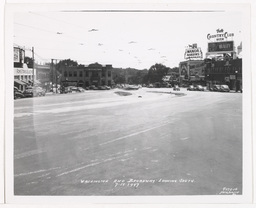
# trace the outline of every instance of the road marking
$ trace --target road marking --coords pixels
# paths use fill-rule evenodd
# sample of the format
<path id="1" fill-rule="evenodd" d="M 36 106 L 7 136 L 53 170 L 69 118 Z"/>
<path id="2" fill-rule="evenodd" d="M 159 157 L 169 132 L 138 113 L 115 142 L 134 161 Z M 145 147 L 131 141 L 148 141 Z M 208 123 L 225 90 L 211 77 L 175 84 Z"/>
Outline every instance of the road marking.
<path id="1" fill-rule="evenodd" d="M 188 137 L 184 137 L 186 138 L 180 138 L 180 140 L 186 140 L 190 138 Z"/>
<path id="2" fill-rule="evenodd" d="M 99 144 L 100 145 L 104 145 L 115 142 L 121 140 L 126 139 L 126 138 L 138 135 L 142 133 L 144 133 L 152 130 L 166 125 L 171 123 L 173 122 L 166 122 L 166 123 L 156 126 L 150 128 L 137 132 L 121 137 L 115 139 Z"/>
<path id="3" fill-rule="evenodd" d="M 133 158 L 134 157 L 130 157 L 125 159 L 120 159 L 121 162 L 124 162 L 128 160 Z"/>
<path id="4" fill-rule="evenodd" d="M 92 163 L 78 168 L 68 171 L 62 173 L 56 176 L 57 177 L 69 174 L 70 173 L 71 173 L 81 170 L 85 168 L 94 166 L 103 163 L 101 162 L 95 162 L 97 163 Z"/>
<path id="5" fill-rule="evenodd" d="M 47 151 L 41 150 L 33 150 L 31 151 L 25 152 L 20 154 L 14 155 L 14 159 L 20 159 L 25 157 L 34 156 L 32 155 L 40 154 L 45 152 Z"/>
<path id="6" fill-rule="evenodd" d="M 45 172 L 57 169 L 60 169 L 62 167 L 54 167 L 56 168 L 44 169 L 31 172 L 23 173 L 22 173 L 14 175 L 14 177 L 24 176 L 38 173 Z"/>
<path id="7" fill-rule="evenodd" d="M 57 177 L 69 174 L 75 172 L 79 171 L 86 168 L 91 167 L 104 163 L 108 162 L 113 160 L 122 158 L 126 156 L 127 156 L 131 155 L 127 153 L 127 154 L 115 157 L 108 158 L 104 160 L 101 162 L 97 162 L 89 164 L 86 165 L 78 168 L 73 169 L 69 171 L 67 171 L 57 175 L 56 177 Z M 126 159 L 125 157 L 124 159 Z"/>

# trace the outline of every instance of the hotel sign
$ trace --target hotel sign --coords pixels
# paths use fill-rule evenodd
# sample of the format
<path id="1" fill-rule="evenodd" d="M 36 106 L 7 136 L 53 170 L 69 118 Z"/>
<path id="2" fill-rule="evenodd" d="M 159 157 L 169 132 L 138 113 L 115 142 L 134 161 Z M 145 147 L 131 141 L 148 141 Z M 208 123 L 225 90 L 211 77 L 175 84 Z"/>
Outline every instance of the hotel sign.
<path id="1" fill-rule="evenodd" d="M 208 52 L 232 52 L 234 49 L 234 42 L 232 41 L 227 41 L 223 42 L 212 42 L 208 43 Z"/>
<path id="2" fill-rule="evenodd" d="M 207 38 L 210 42 L 213 38 L 214 41 L 225 41 L 229 38 L 234 36 L 234 33 L 225 32 L 223 29 L 217 29 L 216 32 L 216 34 L 207 34 Z"/>

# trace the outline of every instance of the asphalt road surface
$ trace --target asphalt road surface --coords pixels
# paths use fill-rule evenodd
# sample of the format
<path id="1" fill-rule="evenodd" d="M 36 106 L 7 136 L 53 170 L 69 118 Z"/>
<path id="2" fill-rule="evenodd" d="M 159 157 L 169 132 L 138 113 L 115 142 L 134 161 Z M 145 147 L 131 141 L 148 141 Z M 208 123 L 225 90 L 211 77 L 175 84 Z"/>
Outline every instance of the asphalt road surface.
<path id="1" fill-rule="evenodd" d="M 153 195 L 207 195 L 230 194 L 242 194 L 242 93 L 196 92 L 188 92 L 184 89 L 177 95 L 168 93 L 173 89 L 157 89 L 144 88 L 134 91 L 124 91 L 116 89 L 105 91 L 87 91 L 83 93 L 76 93 L 15 100 L 14 107 L 14 195 L 99 195 L 104 196 Z"/>

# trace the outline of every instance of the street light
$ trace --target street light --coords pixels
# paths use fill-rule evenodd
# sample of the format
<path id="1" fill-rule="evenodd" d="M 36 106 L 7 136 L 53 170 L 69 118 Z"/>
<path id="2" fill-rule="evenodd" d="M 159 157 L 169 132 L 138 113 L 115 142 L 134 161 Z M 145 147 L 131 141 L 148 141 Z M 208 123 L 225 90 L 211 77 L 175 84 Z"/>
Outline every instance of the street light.
<path id="1" fill-rule="evenodd" d="M 238 71 L 235 71 L 235 80 L 236 88 L 236 92 L 238 92 L 238 87 L 239 89 L 237 77 L 238 73 Z"/>

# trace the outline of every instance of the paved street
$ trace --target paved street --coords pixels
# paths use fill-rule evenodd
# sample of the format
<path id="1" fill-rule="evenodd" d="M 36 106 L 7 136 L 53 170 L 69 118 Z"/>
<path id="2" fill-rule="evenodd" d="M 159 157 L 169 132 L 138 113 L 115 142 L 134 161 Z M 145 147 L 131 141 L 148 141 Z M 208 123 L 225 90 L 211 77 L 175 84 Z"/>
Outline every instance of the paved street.
<path id="1" fill-rule="evenodd" d="M 83 93 L 77 93 L 56 95 L 16 100 L 14 102 L 14 189 L 16 195 L 159 195 L 202 195 L 233 194 L 225 191 L 228 187 L 238 194 L 242 194 L 242 93 L 192 92 L 181 89 L 180 93 L 185 93 L 185 96 L 166 93 L 174 90 L 166 88 L 160 89 L 143 88 L 136 91 L 125 91 L 132 94 L 128 96 L 122 96 L 121 90 L 117 89 L 106 91 L 87 91 Z"/>

